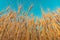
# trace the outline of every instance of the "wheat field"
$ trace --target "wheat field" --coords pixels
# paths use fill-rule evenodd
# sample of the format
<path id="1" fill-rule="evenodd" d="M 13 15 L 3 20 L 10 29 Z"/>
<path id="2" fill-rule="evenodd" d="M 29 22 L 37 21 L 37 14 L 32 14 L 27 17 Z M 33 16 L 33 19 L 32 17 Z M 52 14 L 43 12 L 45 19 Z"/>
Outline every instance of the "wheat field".
<path id="1" fill-rule="evenodd" d="M 27 11 L 25 15 L 25 12 L 21 13 L 24 14 L 19 16 L 20 13 L 21 15 L 20 11 L 21 7 L 19 7 L 18 12 L 13 12 L 11 9 L 10 12 L 7 14 L 5 14 L 0 17 L 0 40 L 60 40 L 60 13 L 59 15 L 60 10 L 57 10 L 57 12 L 52 12 L 48 11 L 46 15 L 44 11 L 42 10 L 44 9 L 41 9 L 42 13 L 42 17 L 40 20 L 38 17 L 34 17 L 32 13 L 29 18 L 28 13 L 32 7 L 33 6 L 29 7 L 28 12 Z M 8 6 L 7 11 L 9 8 Z M 36 19 L 36 20 L 35 21 L 35 19 Z"/>

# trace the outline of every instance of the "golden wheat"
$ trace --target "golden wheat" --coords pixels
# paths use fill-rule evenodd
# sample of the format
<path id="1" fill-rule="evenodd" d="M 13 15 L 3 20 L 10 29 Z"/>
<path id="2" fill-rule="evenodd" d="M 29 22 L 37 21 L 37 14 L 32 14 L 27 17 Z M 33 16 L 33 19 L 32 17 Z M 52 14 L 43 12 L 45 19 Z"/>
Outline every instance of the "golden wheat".
<path id="1" fill-rule="evenodd" d="M 20 12 L 21 8 L 19 5 L 18 12 L 13 12 L 12 10 L 7 14 L 0 17 L 0 40 L 60 40 L 60 14 L 52 12 L 49 11 L 49 8 L 48 10 L 48 14 L 45 14 L 44 10 L 41 8 L 42 13 L 43 17 L 43 18 L 40 19 L 37 17 L 34 18 L 32 13 L 29 18 L 28 14 L 22 15 L 23 16 L 18 16 L 19 12 L 21 14 Z M 27 13 L 30 11 L 33 5 L 31 5 L 30 8 L 29 8 Z M 10 8 L 8 7 L 6 10 L 7 10 Z M 60 12 L 60 10 L 57 11 Z M 26 13 L 26 12 L 25 11 L 25 13 Z M 26 19 L 26 17 L 27 17 L 27 18 Z M 30 18 L 31 17 L 33 18 Z"/>

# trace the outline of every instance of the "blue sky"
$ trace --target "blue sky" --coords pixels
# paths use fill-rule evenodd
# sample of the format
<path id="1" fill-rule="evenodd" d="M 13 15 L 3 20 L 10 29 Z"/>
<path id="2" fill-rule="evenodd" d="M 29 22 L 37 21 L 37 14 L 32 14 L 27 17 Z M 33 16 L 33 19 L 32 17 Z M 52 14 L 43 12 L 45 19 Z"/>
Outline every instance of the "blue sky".
<path id="1" fill-rule="evenodd" d="M 14 8 L 17 12 L 18 8 L 18 5 L 22 5 L 22 11 L 27 11 L 29 6 L 32 4 L 33 4 L 33 7 L 31 11 L 29 12 L 32 13 L 34 14 L 34 16 L 38 16 L 40 18 L 42 16 L 41 9 L 40 10 L 41 6 L 44 10 L 45 11 L 47 11 L 47 8 L 50 8 L 51 11 L 55 10 L 55 9 L 60 7 L 60 0 L 0 0 L 0 11 L 6 9 L 6 7 L 10 6 L 12 10 L 13 9 L 14 11 Z"/>

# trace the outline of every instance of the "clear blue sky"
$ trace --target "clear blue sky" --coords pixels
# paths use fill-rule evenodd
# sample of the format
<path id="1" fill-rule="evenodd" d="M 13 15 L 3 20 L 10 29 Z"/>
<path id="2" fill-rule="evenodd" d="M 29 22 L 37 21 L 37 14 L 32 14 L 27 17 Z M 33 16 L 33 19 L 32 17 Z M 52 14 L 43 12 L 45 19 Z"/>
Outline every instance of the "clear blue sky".
<path id="1" fill-rule="evenodd" d="M 41 17 L 42 14 L 40 8 L 41 7 L 45 10 L 43 11 L 47 11 L 47 8 L 50 8 L 51 11 L 56 9 L 56 8 L 60 7 L 60 0 L 0 0 L 0 11 L 4 9 L 10 5 L 11 9 L 15 9 L 17 12 L 18 8 L 17 9 L 18 5 L 22 5 L 22 10 L 27 11 L 29 6 L 32 4 L 34 4 L 32 10 L 31 9 L 30 13 L 34 13 L 35 16 Z"/>

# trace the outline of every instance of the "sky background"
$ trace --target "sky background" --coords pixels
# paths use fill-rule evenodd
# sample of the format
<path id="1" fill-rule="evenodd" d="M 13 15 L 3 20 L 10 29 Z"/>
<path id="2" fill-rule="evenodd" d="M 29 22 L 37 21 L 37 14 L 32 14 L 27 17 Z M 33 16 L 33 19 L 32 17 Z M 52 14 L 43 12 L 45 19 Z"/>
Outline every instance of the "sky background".
<path id="1" fill-rule="evenodd" d="M 18 6 L 21 5 L 22 5 L 22 7 L 21 11 L 28 11 L 29 6 L 32 4 L 33 4 L 33 7 L 31 11 L 29 12 L 34 14 L 34 16 L 38 16 L 40 18 L 42 16 L 41 9 L 40 10 L 41 6 L 43 8 L 45 12 L 47 12 L 47 8 L 50 8 L 50 11 L 52 11 L 60 7 L 60 0 L 0 0 L 0 11 L 5 10 L 9 5 L 12 10 L 16 10 L 17 11 L 18 10 Z"/>

